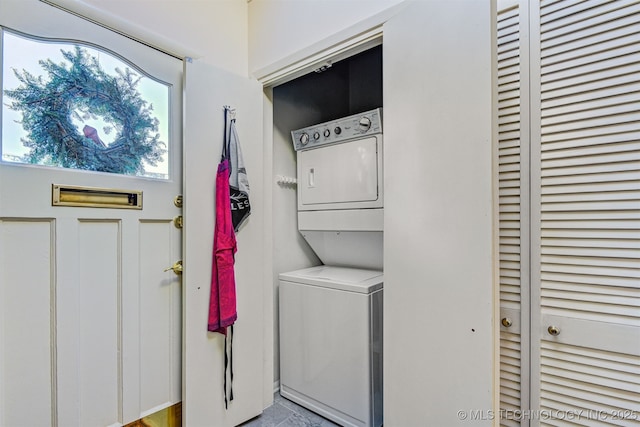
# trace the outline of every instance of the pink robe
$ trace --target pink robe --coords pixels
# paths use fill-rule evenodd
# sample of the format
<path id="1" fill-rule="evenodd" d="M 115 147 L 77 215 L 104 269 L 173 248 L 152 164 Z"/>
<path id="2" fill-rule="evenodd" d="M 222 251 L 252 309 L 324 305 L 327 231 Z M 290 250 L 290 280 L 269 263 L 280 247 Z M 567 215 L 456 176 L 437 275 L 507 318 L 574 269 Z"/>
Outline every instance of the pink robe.
<path id="1" fill-rule="evenodd" d="M 236 303 L 236 291 L 234 267 L 234 258 L 237 248 L 236 239 L 231 217 L 229 178 L 229 161 L 225 159 L 219 163 L 216 180 L 216 213 L 214 237 L 211 287 L 208 323 L 208 331 L 221 333 L 226 335 L 226 328 L 234 323 L 237 318 Z"/>

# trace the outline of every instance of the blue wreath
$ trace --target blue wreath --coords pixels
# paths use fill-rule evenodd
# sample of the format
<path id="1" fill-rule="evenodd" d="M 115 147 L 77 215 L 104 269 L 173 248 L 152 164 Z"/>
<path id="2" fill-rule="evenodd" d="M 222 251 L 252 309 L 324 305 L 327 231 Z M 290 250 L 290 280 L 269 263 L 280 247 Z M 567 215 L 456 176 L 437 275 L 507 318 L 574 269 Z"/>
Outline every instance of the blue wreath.
<path id="1" fill-rule="evenodd" d="M 61 51 L 67 62 L 56 64 L 49 59 L 40 61 L 40 65 L 49 74 L 47 81 L 41 76 L 35 76 L 24 70 L 20 72 L 14 69 L 15 74 L 22 84 L 17 89 L 5 90 L 5 94 L 14 101 L 7 105 L 12 109 L 22 113 L 21 123 L 28 135 L 21 142 L 30 149 L 25 159 L 30 163 L 45 164 L 69 168 L 135 175 L 144 174 L 143 159 L 151 165 L 156 165 L 166 151 L 158 133 L 158 120 L 152 113 L 154 107 L 142 98 L 136 87 L 141 77 L 129 70 L 116 70 L 116 75 L 110 75 L 103 71 L 98 61 L 78 45 L 74 51 Z M 114 140 L 109 146 L 101 140 L 96 129 L 86 125 L 81 131 L 72 123 L 72 117 L 78 117 L 79 111 L 83 116 L 100 117 L 118 131 Z"/>

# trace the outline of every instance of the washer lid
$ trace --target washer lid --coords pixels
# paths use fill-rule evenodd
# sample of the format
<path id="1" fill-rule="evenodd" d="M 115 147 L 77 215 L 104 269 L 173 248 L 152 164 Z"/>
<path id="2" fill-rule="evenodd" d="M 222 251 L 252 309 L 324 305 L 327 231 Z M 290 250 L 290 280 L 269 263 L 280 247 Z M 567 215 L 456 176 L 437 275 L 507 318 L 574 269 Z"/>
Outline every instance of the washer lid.
<path id="1" fill-rule="evenodd" d="M 284 281 L 319 286 L 334 289 L 362 293 L 370 293 L 383 287 L 383 271 L 354 268 L 329 266 L 323 265 L 305 269 L 283 273 L 279 274 L 279 280 Z"/>

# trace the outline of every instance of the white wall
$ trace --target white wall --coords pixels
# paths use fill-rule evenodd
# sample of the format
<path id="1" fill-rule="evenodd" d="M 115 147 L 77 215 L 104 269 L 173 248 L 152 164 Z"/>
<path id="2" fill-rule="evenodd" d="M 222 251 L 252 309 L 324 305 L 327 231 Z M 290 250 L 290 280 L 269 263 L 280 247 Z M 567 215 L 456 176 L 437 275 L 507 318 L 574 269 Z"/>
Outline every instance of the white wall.
<path id="1" fill-rule="evenodd" d="M 241 75 L 247 75 L 248 65 L 248 37 L 247 2 L 240 0 L 217 0 L 213 1 L 189 0 L 51 0 L 55 3 L 87 15 L 124 32 L 181 55 L 195 57 L 216 67 Z"/>
<path id="2" fill-rule="evenodd" d="M 272 223 L 274 232 L 272 238 L 273 260 L 272 264 L 273 284 L 273 305 L 265 309 L 273 310 L 274 320 L 274 328 L 273 335 L 274 339 L 273 358 L 274 381 L 278 381 L 280 376 L 279 357 L 279 323 L 278 310 L 279 286 L 278 275 L 281 273 L 322 264 L 304 240 L 297 228 L 297 187 L 277 184 L 274 177 L 271 181 L 273 189 L 272 198 L 274 210 Z M 273 130 L 273 175 L 282 175 L 296 178 L 296 159 L 289 133 L 293 126 L 285 126 L 281 128 L 276 126 Z M 279 113 L 274 110 L 274 115 Z"/>
<path id="3" fill-rule="evenodd" d="M 404 0 L 252 0 L 249 4 L 249 68 L 251 72 L 269 66 L 330 36 L 402 2 Z"/>

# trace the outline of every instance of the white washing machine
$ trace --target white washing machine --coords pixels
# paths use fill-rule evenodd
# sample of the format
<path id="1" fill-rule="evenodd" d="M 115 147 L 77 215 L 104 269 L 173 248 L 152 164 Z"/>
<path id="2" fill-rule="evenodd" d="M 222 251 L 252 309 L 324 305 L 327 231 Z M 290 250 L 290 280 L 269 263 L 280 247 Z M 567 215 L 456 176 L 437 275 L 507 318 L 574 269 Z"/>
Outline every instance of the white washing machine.
<path id="1" fill-rule="evenodd" d="M 343 426 L 382 426 L 382 409 L 382 315 L 383 275 L 381 271 L 343 267 L 319 266 L 280 274 L 279 300 L 280 312 L 280 367 L 281 395 Z"/>

